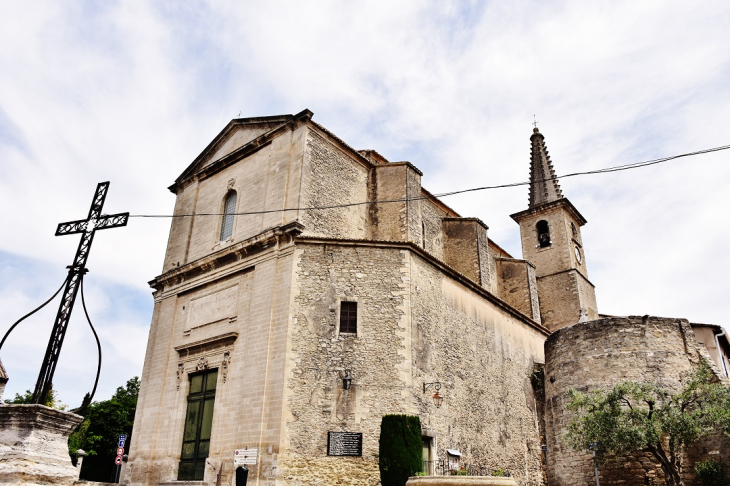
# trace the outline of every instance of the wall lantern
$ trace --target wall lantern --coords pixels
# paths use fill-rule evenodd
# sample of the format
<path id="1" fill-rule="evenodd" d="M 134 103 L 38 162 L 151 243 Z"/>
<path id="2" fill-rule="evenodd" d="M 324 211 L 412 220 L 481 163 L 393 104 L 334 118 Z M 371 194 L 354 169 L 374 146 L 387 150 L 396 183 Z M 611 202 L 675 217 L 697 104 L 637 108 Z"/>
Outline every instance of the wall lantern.
<path id="1" fill-rule="evenodd" d="M 423 393 L 425 393 L 427 389 L 432 386 L 437 391 L 433 396 L 433 401 L 436 408 L 440 408 L 443 402 L 443 397 L 439 393 L 441 386 L 441 382 L 435 382 L 431 383 L 423 383 Z"/>
<path id="2" fill-rule="evenodd" d="M 351 387 L 352 383 L 352 377 L 350 376 L 350 372 L 349 370 L 345 370 L 345 375 L 342 380 L 343 384 L 343 389 L 348 391 Z"/>

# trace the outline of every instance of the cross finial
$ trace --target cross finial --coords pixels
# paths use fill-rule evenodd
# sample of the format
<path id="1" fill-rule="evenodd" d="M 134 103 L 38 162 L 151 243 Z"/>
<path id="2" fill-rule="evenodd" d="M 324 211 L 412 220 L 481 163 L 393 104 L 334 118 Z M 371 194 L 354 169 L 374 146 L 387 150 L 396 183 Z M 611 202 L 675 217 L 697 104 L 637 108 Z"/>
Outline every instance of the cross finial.
<path id="1" fill-rule="evenodd" d="M 59 224 L 56 231 L 56 236 L 75 234 L 82 234 L 73 264 L 69 267 L 69 274 L 66 281 L 63 296 L 56 317 L 49 342 L 33 396 L 33 403 L 44 404 L 50 391 L 52 382 L 61 348 L 70 319 L 76 297 L 80 287 L 81 280 L 87 271 L 86 264 L 93 239 L 96 231 L 118 227 L 127 226 L 129 212 L 110 215 L 101 214 L 109 186 L 109 182 L 103 182 L 98 184 L 87 218 L 83 220 L 77 220 Z"/>
<path id="2" fill-rule="evenodd" d="M 536 117 L 537 116 L 533 115 L 533 125 L 536 129 L 537 128 L 537 124 Z"/>
<path id="3" fill-rule="evenodd" d="M 242 111 L 239 111 L 238 116 L 239 117 L 243 116 L 242 115 Z"/>

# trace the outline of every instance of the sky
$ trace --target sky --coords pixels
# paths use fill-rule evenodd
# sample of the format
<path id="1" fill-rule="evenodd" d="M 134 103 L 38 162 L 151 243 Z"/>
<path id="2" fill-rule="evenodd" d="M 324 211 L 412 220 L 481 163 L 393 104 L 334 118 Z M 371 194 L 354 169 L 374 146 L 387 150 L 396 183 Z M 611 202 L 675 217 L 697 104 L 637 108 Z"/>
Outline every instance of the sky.
<path id="1" fill-rule="evenodd" d="M 0 333 L 50 297 L 62 283 L 78 244 L 78 235 L 54 237 L 57 223 L 85 218 L 97 183 L 110 180 L 106 213 L 171 214 L 176 200 L 167 188 L 232 118 L 314 111 L 314 119 L 356 149 L 374 149 L 392 161 L 408 160 L 424 172 L 423 186 L 434 193 L 527 180 L 533 119 L 543 134 L 558 175 L 654 159 L 730 144 L 730 3 L 726 1 L 453 1 L 294 1 L 242 2 L 42 1 L 2 3 L 0 19 Z M 589 221 L 582 233 L 589 278 L 596 287 L 599 312 L 617 315 L 653 315 L 726 325 L 730 234 L 730 153 L 730 149 L 624 172 L 561 179 L 562 191 Z M 97 399 L 107 399 L 130 378 L 141 374 L 153 303 L 148 282 L 161 272 L 170 220 L 132 218 L 127 227 L 97 232 L 89 260 L 84 299 L 105 351 Z M 59 300 L 17 326 L 0 352 L 9 376 L 5 399 L 34 387 Z M 443 200 L 463 216 L 478 217 L 489 226 L 489 237 L 517 257 L 521 255 L 518 226 L 508 216 L 528 207 L 526 186 L 450 196 Z M 63 402 L 75 407 L 92 387 L 96 371 L 96 346 L 79 304 L 69 326 L 53 384 Z"/>

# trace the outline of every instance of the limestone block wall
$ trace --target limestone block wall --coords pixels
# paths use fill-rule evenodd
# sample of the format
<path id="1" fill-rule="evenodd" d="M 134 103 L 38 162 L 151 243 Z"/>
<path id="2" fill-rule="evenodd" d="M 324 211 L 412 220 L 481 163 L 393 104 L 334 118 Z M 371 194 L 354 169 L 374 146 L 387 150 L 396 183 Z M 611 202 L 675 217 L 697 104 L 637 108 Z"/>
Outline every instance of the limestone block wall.
<path id="1" fill-rule="evenodd" d="M 369 168 L 354 156 L 327 139 L 325 135 L 309 128 L 306 140 L 306 148 L 302 178 L 302 195 L 301 202 L 303 207 L 325 207 L 351 203 L 360 203 L 368 201 L 368 186 Z M 309 209 L 301 212 L 301 221 L 305 227 L 304 234 L 308 236 L 321 236 L 333 238 L 364 239 L 368 233 L 368 205 L 362 204 L 354 206 L 330 209 Z"/>
<path id="2" fill-rule="evenodd" d="M 548 478 L 551 485 L 562 486 L 593 484 L 595 480 L 591 455 L 570 449 L 564 442 L 563 436 L 572 417 L 565 409 L 568 389 L 589 390 L 599 387 L 608 387 L 625 380 L 654 383 L 673 389 L 680 387 L 680 378 L 692 369 L 706 353 L 698 343 L 688 322 L 682 319 L 632 316 L 600 319 L 581 323 L 558 330 L 549 337 L 545 346 L 545 380 Z M 610 463 L 599 468 L 601 485 L 643 486 L 663 477 L 660 468 L 649 454 L 637 453 L 622 458 L 616 463 Z M 688 461 L 687 479 L 692 480 L 691 461 Z"/>
<path id="3" fill-rule="evenodd" d="M 544 333 L 489 302 L 476 291 L 447 276 L 419 256 L 412 253 L 409 266 L 411 295 L 410 316 L 413 369 L 413 401 L 424 426 L 434 435 L 437 459 L 446 460 L 446 449 L 457 449 L 463 454 L 462 463 L 508 469 L 521 486 L 543 484 L 537 405 L 530 379 L 535 363 L 543 363 Z M 423 382 L 441 382 L 440 394 L 444 397 L 443 406 L 437 409 L 432 402 L 433 389 L 422 392 Z"/>
<path id="4" fill-rule="evenodd" d="M 284 362 L 288 327 L 293 245 L 283 245 L 179 283 L 172 281 L 158 290 L 145 360 L 127 471 L 126 482 L 137 485 L 157 484 L 176 480 L 181 449 L 190 373 L 206 369 L 218 369 L 218 377 L 209 456 L 206 462 L 205 480 L 209 483 L 230 484 L 234 473 L 233 454 L 235 449 L 256 448 L 261 452 L 258 465 L 251 467 L 250 478 L 262 485 L 274 485 L 278 477 L 278 457 L 280 444 Z"/>

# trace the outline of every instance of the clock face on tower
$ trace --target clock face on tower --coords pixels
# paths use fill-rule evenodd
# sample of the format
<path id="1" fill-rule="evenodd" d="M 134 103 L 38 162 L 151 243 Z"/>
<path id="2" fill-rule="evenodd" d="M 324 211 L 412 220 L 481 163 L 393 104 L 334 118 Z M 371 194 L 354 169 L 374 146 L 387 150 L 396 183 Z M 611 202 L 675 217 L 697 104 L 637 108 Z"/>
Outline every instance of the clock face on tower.
<path id="1" fill-rule="evenodd" d="M 582 261 L 582 257 L 580 249 L 576 246 L 574 248 L 576 258 L 578 263 L 580 264 Z"/>

